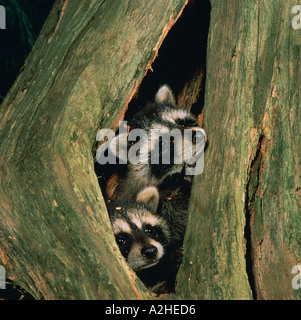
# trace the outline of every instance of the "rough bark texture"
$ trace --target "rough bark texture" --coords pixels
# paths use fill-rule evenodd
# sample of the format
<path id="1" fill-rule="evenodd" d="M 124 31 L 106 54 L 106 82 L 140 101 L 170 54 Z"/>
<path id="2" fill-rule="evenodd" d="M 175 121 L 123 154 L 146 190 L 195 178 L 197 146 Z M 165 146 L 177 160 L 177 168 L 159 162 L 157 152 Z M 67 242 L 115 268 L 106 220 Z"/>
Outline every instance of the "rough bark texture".
<path id="1" fill-rule="evenodd" d="M 154 60 L 165 37 L 187 4 L 187 0 L 125 1 L 80 1 L 58 0 L 47 21 L 34 48 L 21 73 L 2 105 L 0 112 L 0 211 L 0 264 L 6 267 L 7 276 L 37 298 L 54 299 L 147 299 L 151 297 L 120 257 L 111 230 L 103 200 L 94 171 L 92 157 L 96 134 L 99 128 L 115 128 L 123 117 L 143 78 Z M 301 31 L 291 27 L 293 1 L 271 0 L 212 0 L 211 19 L 208 42 L 205 102 L 203 125 L 209 137 L 209 144 L 205 157 L 205 170 L 202 175 L 195 177 L 190 204 L 190 214 L 184 249 L 184 260 L 179 272 L 176 295 L 169 298 L 216 299 L 301 299 L 301 290 L 292 289 L 292 267 L 300 263 L 301 255 L 300 230 L 300 119 L 300 59 Z M 203 84 L 204 68 L 199 64 L 194 75 L 178 88 L 178 102 L 185 108 L 197 101 Z"/>
<path id="2" fill-rule="evenodd" d="M 5 266 L 8 277 L 32 294 L 35 298 L 56 299 L 85 299 L 89 298 L 112 299 L 146 299 L 149 295 L 120 257 L 112 233 L 103 200 L 94 171 L 92 152 L 97 132 L 100 127 L 114 127 L 122 117 L 130 100 L 136 92 L 140 83 L 155 57 L 164 38 L 179 16 L 187 0 L 135 1 L 108 1 L 90 0 L 67 1 L 58 0 L 55 5 L 21 73 L 1 106 L 0 125 L 0 171 L 1 183 L 0 188 L 1 208 L 0 231 L 0 264 Z"/>
<path id="3" fill-rule="evenodd" d="M 190 205 L 189 225 L 185 243 L 185 255 L 178 279 L 178 291 L 186 297 L 205 299 L 301 299 L 301 290 L 294 290 L 291 283 L 294 276 L 291 272 L 293 266 L 300 264 L 301 254 L 300 234 L 301 230 L 300 185 L 300 74 L 300 55 L 301 35 L 300 30 L 294 30 L 291 24 L 294 1 L 242 0 L 225 1 L 221 0 L 212 0 L 211 20 L 208 43 L 206 89 L 203 125 L 209 137 L 209 144 L 205 157 L 205 169 L 203 174 L 195 178 Z"/>

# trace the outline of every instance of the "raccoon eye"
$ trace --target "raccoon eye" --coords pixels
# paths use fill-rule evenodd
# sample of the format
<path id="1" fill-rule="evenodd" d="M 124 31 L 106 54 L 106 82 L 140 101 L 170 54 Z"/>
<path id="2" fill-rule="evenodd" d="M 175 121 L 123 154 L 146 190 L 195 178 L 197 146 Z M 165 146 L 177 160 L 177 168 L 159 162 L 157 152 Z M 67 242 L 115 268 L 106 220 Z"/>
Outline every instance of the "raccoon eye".
<path id="1" fill-rule="evenodd" d="M 129 234 L 123 233 L 121 233 L 115 236 L 116 242 L 119 247 L 120 251 L 121 251 L 122 255 L 126 257 L 128 253 L 131 246 L 131 238 Z"/>
<path id="2" fill-rule="evenodd" d="M 116 236 L 116 241 L 118 245 L 125 245 L 129 240 L 129 236 L 125 234 L 120 234 Z"/>
<path id="3" fill-rule="evenodd" d="M 151 235 L 153 234 L 153 230 L 151 226 L 146 226 L 144 230 L 145 233 Z"/>
<path id="4" fill-rule="evenodd" d="M 144 228 L 144 231 L 146 234 L 154 239 L 159 240 L 163 240 L 164 238 L 163 232 L 162 232 L 161 228 L 157 226 L 155 227 L 154 227 L 150 225 L 146 225 Z"/>

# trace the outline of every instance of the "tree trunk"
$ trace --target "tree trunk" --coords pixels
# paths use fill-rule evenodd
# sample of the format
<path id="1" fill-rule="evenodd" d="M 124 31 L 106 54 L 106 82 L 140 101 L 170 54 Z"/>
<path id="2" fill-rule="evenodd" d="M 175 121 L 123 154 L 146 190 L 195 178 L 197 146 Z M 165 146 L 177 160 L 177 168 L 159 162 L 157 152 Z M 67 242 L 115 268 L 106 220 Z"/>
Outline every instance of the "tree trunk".
<path id="1" fill-rule="evenodd" d="M 79 1 L 58 0 L 55 5 L 23 70 L 1 106 L 0 130 L 1 164 L 0 206 L 1 210 L 0 231 L 0 264 L 5 266 L 7 276 L 37 298 L 54 299 L 149 299 L 151 296 L 121 258 L 114 240 L 101 192 L 94 172 L 93 161 L 96 133 L 101 128 L 116 128 L 123 117 L 129 104 L 140 88 L 144 90 L 152 80 L 145 76 L 152 65 L 167 34 L 180 16 L 188 1 L 183 0 L 135 1 Z M 293 1 L 245 0 L 211 0 L 211 14 L 206 67 L 198 63 L 192 76 L 177 88 L 177 97 L 180 105 L 186 108 L 198 101 L 196 106 L 201 113 L 202 87 L 206 68 L 206 84 L 203 126 L 207 132 L 209 143 L 205 156 L 205 169 L 202 175 L 195 177 L 191 196 L 189 218 L 184 247 L 184 259 L 179 271 L 176 297 L 188 299 L 301 299 L 301 291 L 292 288 L 292 268 L 300 263 L 301 256 L 300 233 L 300 113 L 300 57 L 301 31 L 291 28 Z M 192 45 L 182 62 L 189 60 L 189 53 L 194 51 Z M 178 51 L 176 45 L 170 52 L 170 58 Z M 165 60 L 156 66 L 164 67 Z"/>
<path id="2" fill-rule="evenodd" d="M 195 178 L 190 203 L 189 227 L 186 234 L 184 262 L 179 273 L 179 291 L 182 295 L 196 299 L 301 299 L 301 291 L 292 288 L 292 268 L 300 263 L 301 255 L 300 233 L 301 229 L 300 190 L 300 61 L 301 31 L 292 28 L 292 11 L 295 1 L 241 0 L 233 1 L 212 0 L 211 20 L 208 42 L 206 87 L 203 125 L 209 137 L 209 144 L 205 157 L 204 174 Z"/>
<path id="3" fill-rule="evenodd" d="M 180 15 L 187 1 L 182 0 L 140 1 L 58 0 L 55 5 L 21 73 L 1 106 L 0 139 L 1 148 L 0 173 L 1 177 L 0 264 L 5 266 L 7 276 L 38 299 L 93 299 L 149 299 L 148 292 L 120 257 L 114 240 L 103 199 L 94 170 L 92 151 L 95 145 L 96 134 L 100 127 L 116 127 L 155 57 L 163 40 Z"/>

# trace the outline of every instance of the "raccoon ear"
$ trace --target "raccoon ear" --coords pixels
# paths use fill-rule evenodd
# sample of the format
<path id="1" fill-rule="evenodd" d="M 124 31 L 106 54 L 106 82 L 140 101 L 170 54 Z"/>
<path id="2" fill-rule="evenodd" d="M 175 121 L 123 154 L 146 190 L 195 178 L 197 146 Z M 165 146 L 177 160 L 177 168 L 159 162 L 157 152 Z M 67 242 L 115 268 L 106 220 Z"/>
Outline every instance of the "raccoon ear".
<path id="1" fill-rule="evenodd" d="M 176 103 L 174 95 L 168 85 L 164 85 L 162 86 L 161 86 L 156 94 L 155 99 L 156 103 L 160 104 L 165 103 L 169 103 L 173 105 L 177 104 Z"/>
<path id="2" fill-rule="evenodd" d="M 159 203 L 159 193 L 157 188 L 155 187 L 147 187 L 138 193 L 138 194 L 136 198 L 136 201 L 145 205 L 149 210 L 154 212 L 155 213 L 157 211 Z"/>

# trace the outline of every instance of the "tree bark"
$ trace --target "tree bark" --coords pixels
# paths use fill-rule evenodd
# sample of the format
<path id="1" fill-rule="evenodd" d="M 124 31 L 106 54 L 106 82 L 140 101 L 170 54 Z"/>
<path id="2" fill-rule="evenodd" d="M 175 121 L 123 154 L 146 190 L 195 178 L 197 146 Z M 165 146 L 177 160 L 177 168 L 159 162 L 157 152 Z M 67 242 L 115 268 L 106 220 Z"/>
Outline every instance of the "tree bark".
<path id="1" fill-rule="evenodd" d="M 103 199 L 94 170 L 93 150 L 98 128 L 116 127 L 155 57 L 163 40 L 180 15 L 187 1 L 182 0 L 139 1 L 58 0 L 55 5 L 36 43 L 19 76 L 1 106 L 0 139 L 0 174 L 1 178 L 0 193 L 1 202 L 0 239 L 0 264 L 5 266 L 7 276 L 38 299 L 145 299 L 151 296 L 121 258 L 114 240 Z"/>
<path id="2" fill-rule="evenodd" d="M 121 258 L 113 237 L 102 196 L 93 168 L 96 132 L 101 128 L 116 128 L 155 58 L 164 39 L 181 14 L 188 1 L 183 0 L 135 1 L 83 1 L 58 0 L 55 5 L 21 73 L 1 106 L 0 114 L 0 211 L 0 264 L 5 266 L 7 276 L 38 299 L 148 299 L 152 297 Z M 205 100 L 203 125 L 210 141 L 205 156 L 205 169 L 203 174 L 194 178 L 184 248 L 184 259 L 179 271 L 175 298 L 196 299 L 301 299 L 301 290 L 293 290 L 291 269 L 301 261 L 300 228 L 300 59 L 301 31 L 291 28 L 293 1 L 270 0 L 211 0 L 211 18 L 208 42 Z M 198 99 L 205 69 L 200 68 L 178 93 L 179 104 L 185 108 Z"/>
<path id="3" fill-rule="evenodd" d="M 208 134 L 209 145 L 205 155 L 205 168 L 203 174 L 195 178 L 190 203 L 189 223 L 185 241 L 184 259 L 178 278 L 178 294 L 195 299 L 301 299 L 301 290 L 294 290 L 292 286 L 292 268 L 300 263 L 301 256 L 300 193 L 300 62 L 301 32 L 292 28 L 294 1 L 243 0 L 233 1 L 212 0 L 211 20 L 208 43 L 206 88 L 203 126 Z"/>

